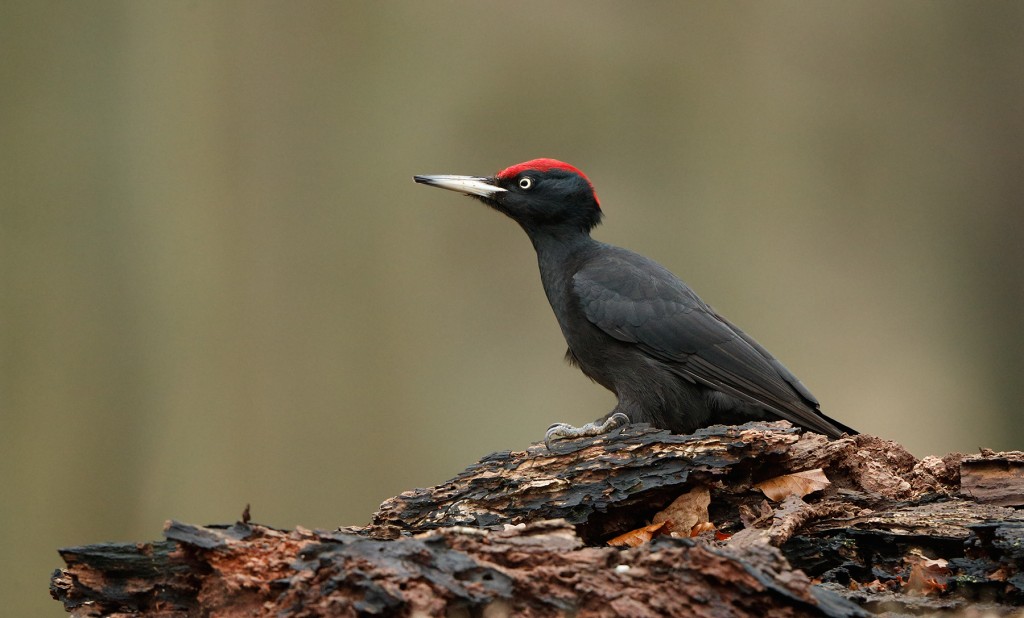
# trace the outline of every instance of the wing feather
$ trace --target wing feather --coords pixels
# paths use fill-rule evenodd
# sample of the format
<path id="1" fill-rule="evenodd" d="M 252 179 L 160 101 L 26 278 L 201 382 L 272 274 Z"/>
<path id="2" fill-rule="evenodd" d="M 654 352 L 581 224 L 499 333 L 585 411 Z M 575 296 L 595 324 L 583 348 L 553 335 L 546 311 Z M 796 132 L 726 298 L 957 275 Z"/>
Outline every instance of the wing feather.
<path id="1" fill-rule="evenodd" d="M 647 354 L 664 362 L 682 376 L 745 401 L 771 410 L 784 419 L 828 435 L 839 435 L 837 429 L 817 411 L 818 402 L 796 377 L 754 340 L 716 313 L 680 280 L 658 264 L 632 252 L 620 250 L 604 253 L 588 262 L 573 276 L 573 290 L 587 319 L 617 340 L 635 344 Z"/>

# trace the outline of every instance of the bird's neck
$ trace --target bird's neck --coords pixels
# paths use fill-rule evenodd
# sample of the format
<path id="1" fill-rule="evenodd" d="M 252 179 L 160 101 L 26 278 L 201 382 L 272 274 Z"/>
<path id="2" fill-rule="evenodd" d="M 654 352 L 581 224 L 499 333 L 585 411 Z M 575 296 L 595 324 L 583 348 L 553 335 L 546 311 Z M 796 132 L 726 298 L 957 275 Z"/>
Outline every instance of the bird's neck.
<path id="1" fill-rule="evenodd" d="M 545 230 L 537 231 L 527 231 L 532 242 L 542 266 L 546 263 L 555 264 L 560 264 L 578 254 L 598 244 L 595 240 L 590 237 L 589 233 L 577 230 L 568 231 L 563 229 L 549 231 Z"/>
<path id="2" fill-rule="evenodd" d="M 561 305 L 567 301 L 567 295 L 572 277 L 586 259 L 599 244 L 587 232 L 575 231 L 570 233 L 560 230 L 552 233 L 542 232 L 528 233 L 536 251 L 541 277 L 545 292 L 557 315 Z"/>

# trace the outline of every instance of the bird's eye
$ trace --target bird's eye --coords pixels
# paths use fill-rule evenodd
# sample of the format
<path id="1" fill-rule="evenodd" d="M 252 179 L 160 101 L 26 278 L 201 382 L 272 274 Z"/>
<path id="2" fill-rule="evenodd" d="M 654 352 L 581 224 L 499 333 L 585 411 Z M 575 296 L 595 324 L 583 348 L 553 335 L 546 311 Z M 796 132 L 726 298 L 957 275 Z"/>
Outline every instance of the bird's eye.
<path id="1" fill-rule="evenodd" d="M 528 177 L 524 177 L 519 180 L 518 184 L 520 188 L 524 190 L 528 190 L 532 188 L 534 184 L 533 178 Z"/>

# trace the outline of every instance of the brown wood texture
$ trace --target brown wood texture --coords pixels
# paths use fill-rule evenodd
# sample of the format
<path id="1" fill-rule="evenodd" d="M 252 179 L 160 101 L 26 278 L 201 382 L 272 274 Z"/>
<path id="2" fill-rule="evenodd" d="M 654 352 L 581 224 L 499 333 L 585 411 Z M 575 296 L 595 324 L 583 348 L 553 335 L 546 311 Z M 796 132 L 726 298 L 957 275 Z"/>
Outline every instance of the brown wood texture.
<path id="1" fill-rule="evenodd" d="M 488 455 L 454 478 L 435 487 L 410 491 L 385 501 L 368 525 L 328 531 L 283 531 L 249 523 L 208 527 L 169 522 L 159 543 L 91 545 L 60 550 L 67 565 L 51 579 L 51 592 L 73 615 L 192 616 L 837 616 L 958 614 L 1003 615 L 1018 611 L 1024 600 L 1024 519 L 1014 507 L 1020 505 L 1020 452 L 915 458 L 897 444 L 865 435 L 832 440 L 796 430 L 784 422 L 708 428 L 686 437 L 636 425 L 599 437 Z M 617 536 L 636 547 L 608 545 Z"/>

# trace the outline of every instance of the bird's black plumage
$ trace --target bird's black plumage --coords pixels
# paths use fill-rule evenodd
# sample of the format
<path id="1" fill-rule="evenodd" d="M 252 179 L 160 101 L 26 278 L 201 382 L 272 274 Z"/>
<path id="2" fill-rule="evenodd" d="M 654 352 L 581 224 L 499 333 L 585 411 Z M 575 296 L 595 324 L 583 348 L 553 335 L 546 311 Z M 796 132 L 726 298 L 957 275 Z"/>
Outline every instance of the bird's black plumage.
<path id="1" fill-rule="evenodd" d="M 686 284 L 662 266 L 639 254 L 592 240 L 589 232 L 603 217 L 590 180 L 574 167 L 551 159 L 538 159 L 507 168 L 493 177 L 424 176 L 415 180 L 473 195 L 521 224 L 536 248 L 543 286 L 569 347 L 567 357 L 587 375 L 618 395 L 618 405 L 608 416 L 622 412 L 633 422 L 644 422 L 679 433 L 689 433 L 701 427 L 717 423 L 733 424 L 759 419 L 781 418 L 832 438 L 855 431 L 821 414 L 817 400 L 802 383 L 764 348 L 705 304 Z"/>

